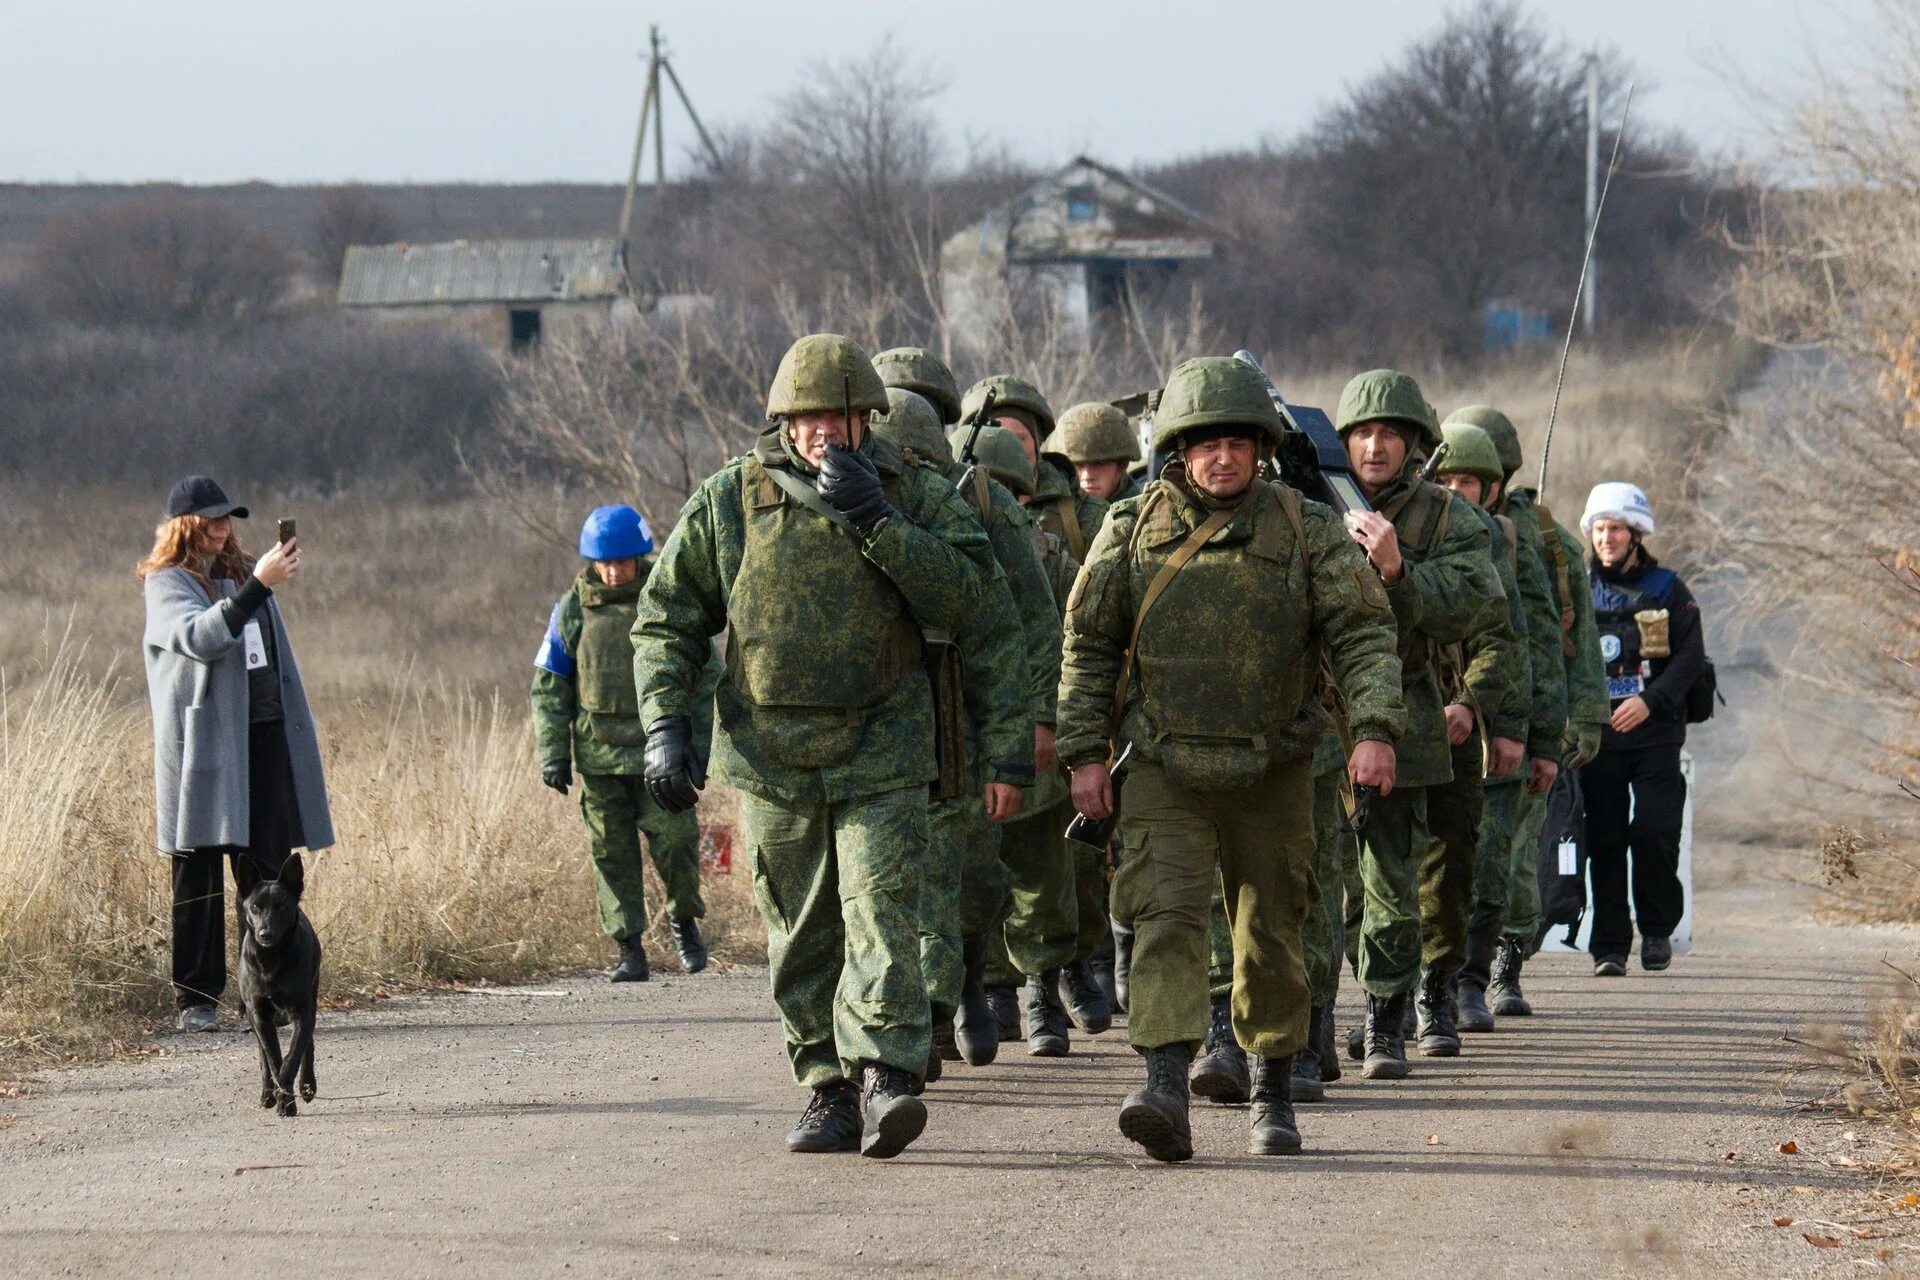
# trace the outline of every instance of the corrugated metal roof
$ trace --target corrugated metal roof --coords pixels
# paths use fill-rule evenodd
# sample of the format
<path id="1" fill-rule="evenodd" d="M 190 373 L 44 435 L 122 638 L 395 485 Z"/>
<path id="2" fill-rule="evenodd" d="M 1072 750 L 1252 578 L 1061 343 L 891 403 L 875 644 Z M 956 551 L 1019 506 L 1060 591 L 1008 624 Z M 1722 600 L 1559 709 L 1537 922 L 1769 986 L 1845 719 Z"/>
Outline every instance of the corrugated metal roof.
<path id="1" fill-rule="evenodd" d="M 445 303 L 527 303 L 611 299 L 627 293 L 627 280 L 613 239 L 475 241 L 350 247 L 345 255 L 338 299 L 342 306 L 394 306 Z"/>

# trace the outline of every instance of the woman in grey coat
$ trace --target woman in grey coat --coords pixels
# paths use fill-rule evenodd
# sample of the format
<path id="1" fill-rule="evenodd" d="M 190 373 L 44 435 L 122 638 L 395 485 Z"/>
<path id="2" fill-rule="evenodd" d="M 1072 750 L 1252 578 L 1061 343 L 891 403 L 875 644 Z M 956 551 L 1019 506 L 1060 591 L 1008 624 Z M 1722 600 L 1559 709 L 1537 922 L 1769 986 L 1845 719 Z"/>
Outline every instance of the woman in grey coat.
<path id="1" fill-rule="evenodd" d="M 224 921 L 225 863 L 247 856 L 263 877 L 273 877 L 294 848 L 323 849 L 334 841 L 315 727 L 273 590 L 291 580 L 301 566 L 297 541 L 291 539 L 251 561 L 234 534 L 234 521 L 248 516 L 209 477 L 193 476 L 174 485 L 153 549 L 137 568 L 145 593 L 144 655 L 153 721 L 158 848 L 172 861 L 172 973 L 182 1030 L 216 1030 L 216 1007 L 226 984 Z"/>

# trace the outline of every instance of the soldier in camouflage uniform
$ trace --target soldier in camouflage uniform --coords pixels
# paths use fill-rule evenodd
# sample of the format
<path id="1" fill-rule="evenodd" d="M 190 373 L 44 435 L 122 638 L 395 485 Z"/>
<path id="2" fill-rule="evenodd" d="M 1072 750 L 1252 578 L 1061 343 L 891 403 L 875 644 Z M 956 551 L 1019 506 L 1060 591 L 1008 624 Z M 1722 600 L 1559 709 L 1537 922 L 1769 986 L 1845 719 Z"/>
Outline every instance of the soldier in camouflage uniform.
<path id="1" fill-rule="evenodd" d="M 653 541 L 641 515 L 629 505 L 597 507 L 584 522 L 578 550 L 586 562 L 569 591 L 553 607 L 548 630 L 536 657 L 531 697 L 535 736 L 544 784 L 565 796 L 578 773 L 581 812 L 589 833 L 601 926 L 619 947 L 620 960 L 609 976 L 614 982 L 648 981 L 649 969 L 642 939 L 647 923 L 641 835 L 662 882 L 670 924 L 683 972 L 697 973 L 707 965 L 707 949 L 697 923 L 705 914 L 699 883 L 699 832 L 694 813 L 670 814 L 652 801 L 642 785 L 643 732 L 635 688 L 631 630 L 641 586 L 652 564 Z M 711 726 L 711 694 L 719 669 L 709 662 L 693 702 L 698 746 L 704 753 Z"/>
<path id="2" fill-rule="evenodd" d="M 1493 509 L 1512 520 L 1520 547 L 1534 546 L 1546 569 L 1554 603 L 1553 629 L 1561 648 L 1566 714 L 1561 767 L 1581 767 L 1598 753 L 1602 728 L 1611 716 L 1580 539 L 1553 518 L 1534 490 L 1513 483 L 1524 461 L 1517 432 L 1506 415 L 1487 405 L 1458 409 L 1449 419 L 1479 425 L 1494 442 L 1506 479 Z M 1519 983 L 1524 960 L 1538 945 L 1540 911 L 1536 859 L 1551 778 L 1535 754 L 1531 782 L 1519 798 L 1512 849 L 1505 931 L 1492 965 L 1487 995 L 1493 1015 L 1526 1016 L 1532 1012 Z"/>
<path id="3" fill-rule="evenodd" d="M 951 485 L 866 428 L 868 415 L 889 408 L 884 388 L 867 354 L 845 337 L 823 334 L 799 339 L 783 358 L 769 394 L 766 428 L 751 453 L 728 463 L 691 496 L 641 597 L 634 633 L 648 787 L 655 800 L 675 812 L 693 808 L 707 769 L 692 746 L 691 701 L 710 636 L 728 630 L 727 674 L 715 696 L 714 775 L 738 788 L 757 901 L 767 924 L 770 975 L 796 1080 L 814 1092 L 788 1148 L 892 1157 L 920 1134 L 927 1112 L 914 1090 L 931 1052 L 929 1006 L 919 957 L 919 904 L 928 830 L 928 785 L 937 779 L 933 696 L 924 668 L 926 629 L 964 633 L 997 573 L 987 537 Z M 1031 760 L 987 761 L 994 808 L 1013 803 Z"/>
<path id="4" fill-rule="evenodd" d="M 969 482 L 961 496 L 971 507 L 985 492 L 984 524 L 1011 593 L 1002 610 L 997 590 L 993 603 L 961 637 L 964 685 L 964 779 L 931 802 L 929 852 L 921 901 L 922 964 L 931 1007 L 934 1056 L 928 1061 L 927 1083 L 938 1078 L 942 1059 L 985 1065 L 997 1057 L 997 1024 L 983 987 L 988 932 L 1001 924 L 1009 906 L 1010 877 L 1000 859 L 999 827 L 980 798 L 982 761 L 1019 759 L 1024 749 L 1014 738 L 1034 735 L 1037 682 L 1045 678 L 1057 685 L 1058 655 L 1052 636 L 1059 623 L 1031 536 L 1031 523 L 1013 495 L 981 473 L 975 485 L 950 459 L 940 417 L 929 401 L 912 391 L 888 388 L 889 412 L 874 419 L 872 429 L 951 482 Z M 1045 720 L 1051 730 L 1055 687 L 1048 686 L 1044 698 Z M 1040 610 L 1036 622 L 1025 621 L 1027 609 Z"/>
<path id="5" fill-rule="evenodd" d="M 1539 528 L 1521 529 L 1505 515 L 1494 515 L 1511 546 L 1510 559 L 1518 589 L 1519 617 L 1525 655 L 1525 751 L 1530 767 L 1504 777 L 1489 776 L 1484 789 L 1483 823 L 1475 860 L 1473 904 L 1468 926 L 1467 960 L 1458 977 L 1459 1030 L 1478 1032 L 1494 1030 L 1495 1018 L 1485 999 L 1507 915 L 1515 830 L 1523 791 L 1544 795 L 1557 774 L 1566 722 L 1565 674 L 1560 644 L 1559 612 L 1539 545 Z M 1492 436 L 1470 417 L 1498 412 L 1484 408 L 1459 411 L 1442 426 L 1450 451 L 1438 479 L 1465 499 L 1490 512 L 1503 504 L 1507 471 Z"/>
<path id="6" fill-rule="evenodd" d="M 1441 650 L 1507 626 L 1507 605 L 1491 554 L 1491 537 L 1473 509 L 1419 476 L 1418 456 L 1440 445 L 1438 423 L 1415 381 L 1405 374 L 1383 369 L 1357 375 L 1344 389 L 1335 419 L 1356 476 L 1374 510 L 1349 516 L 1350 533 L 1367 552 L 1394 607 L 1408 725 L 1398 745 L 1398 778 L 1393 792 L 1372 798 L 1360 842 L 1360 869 L 1364 898 L 1357 976 L 1367 995 L 1363 1075 L 1369 1078 L 1401 1078 L 1408 1074 L 1403 1023 L 1421 969 L 1420 873 L 1429 848 L 1429 789 L 1452 780 L 1451 750 L 1437 671 Z"/>
<path id="7" fill-rule="evenodd" d="M 1095 540 L 1069 601 L 1059 713 L 1061 755 L 1071 768 L 1074 806 L 1091 818 L 1106 817 L 1115 803 L 1107 763 L 1120 743 L 1132 744 L 1120 820 L 1127 855 L 1114 884 L 1114 910 L 1136 933 L 1129 1019 L 1130 1039 L 1146 1057 L 1147 1081 L 1120 1109 L 1120 1131 L 1161 1161 L 1191 1158 L 1187 1072 L 1193 1049 L 1205 1035 L 1209 898 L 1215 878 L 1224 878 L 1237 967 L 1232 1017 L 1238 1039 L 1257 1060 L 1250 1146 L 1257 1153 L 1289 1153 L 1301 1146 L 1290 1099 L 1291 1058 L 1307 1035 L 1308 993 L 1300 952 L 1301 924 L 1314 903 L 1311 751 L 1328 726 L 1316 692 L 1323 649 L 1347 705 L 1357 745 L 1350 766 L 1358 783 L 1393 790 L 1393 746 L 1405 719 L 1387 595 L 1328 509 L 1256 476 L 1283 429 L 1263 378 L 1240 360 L 1205 356 L 1182 364 L 1170 378 L 1157 415 L 1155 448 L 1175 453 L 1165 475 L 1119 506 Z"/>
<path id="8" fill-rule="evenodd" d="M 1064 459 L 1074 470 L 1082 493 L 1110 504 L 1141 494 L 1143 486 L 1140 480 L 1129 472 L 1130 465 L 1141 460 L 1140 441 L 1125 413 L 1110 403 L 1096 401 L 1073 405 L 1060 415 L 1057 426 L 1041 445 L 1041 457 Z"/>
<path id="9" fill-rule="evenodd" d="M 942 425 L 950 427 L 960 419 L 960 393 L 951 371 L 939 357 L 926 348 L 904 346 L 885 350 L 874 356 L 874 365 L 886 388 L 909 391 L 920 395 L 934 408 Z"/>
<path id="10" fill-rule="evenodd" d="M 1482 888 L 1489 875 L 1480 854 L 1491 790 L 1511 791 L 1521 777 L 1530 721 L 1531 670 L 1517 547 L 1510 522 L 1486 512 L 1478 498 L 1489 474 L 1498 479 L 1499 463 L 1492 441 L 1472 424 L 1453 423 L 1442 430 L 1446 451 L 1435 475 L 1439 483 L 1461 497 L 1488 529 L 1508 611 L 1498 648 L 1473 639 L 1463 648 L 1464 674 L 1450 689 L 1446 711 L 1452 754 L 1453 780 L 1429 791 L 1429 825 L 1435 838 L 1423 877 L 1424 979 L 1419 1004 L 1418 1045 L 1425 1056 L 1456 1056 L 1460 1049 L 1455 983 L 1438 988 L 1435 974 L 1459 975 L 1470 953 L 1472 919 L 1484 909 Z M 1500 898 L 1504 906 L 1504 861 Z"/>
<path id="11" fill-rule="evenodd" d="M 1023 1001 L 1029 1052 L 1035 1056 L 1063 1056 L 1069 1052 L 1071 1024 L 1096 1035 L 1110 1028 L 1112 1009 L 1089 964 L 1107 933 L 1107 883 L 1101 851 L 1065 841 L 1067 784 L 1049 741 L 1042 744 L 1039 779 L 1027 811 L 1003 833 L 1003 854 L 1015 879 L 1015 909 L 1005 928 L 1009 958 L 1022 951 L 1059 957 L 1039 972 L 1018 966 L 1025 979 Z M 1077 567 L 1106 514 L 1107 504 L 1080 492 L 1069 463 L 1040 457 L 1039 444 L 1055 430 L 1055 419 L 1047 400 L 1031 383 L 1011 375 L 995 375 L 975 383 L 961 400 L 962 424 L 978 411 L 990 389 L 995 395 L 994 420 L 1021 441 L 1035 473 L 1033 492 L 1021 501 L 1065 552 L 1049 557 L 1056 566 L 1067 560 Z M 1071 571 L 1054 573 L 1062 607 L 1072 579 Z M 1012 974 L 1006 973 L 994 985 L 1004 994 Z M 1058 932 L 1065 929 L 1065 954 L 1060 954 Z M 952 435 L 962 440 L 967 429 L 963 424 Z"/>

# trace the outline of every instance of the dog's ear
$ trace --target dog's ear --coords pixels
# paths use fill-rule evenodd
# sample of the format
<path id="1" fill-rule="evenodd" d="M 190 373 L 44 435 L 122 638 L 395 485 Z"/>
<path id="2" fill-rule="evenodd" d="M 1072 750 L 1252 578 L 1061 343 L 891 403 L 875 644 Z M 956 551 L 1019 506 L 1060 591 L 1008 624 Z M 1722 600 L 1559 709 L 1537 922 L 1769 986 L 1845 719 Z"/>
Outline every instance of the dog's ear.
<path id="1" fill-rule="evenodd" d="M 257 865 L 249 854 L 243 851 L 237 854 L 233 860 L 233 873 L 238 895 L 243 901 L 259 885 L 261 878 Z"/>
<path id="2" fill-rule="evenodd" d="M 304 888 L 304 867 L 301 855 L 297 852 L 290 855 L 282 865 L 278 878 L 279 882 L 293 892 L 296 897 L 300 895 Z"/>

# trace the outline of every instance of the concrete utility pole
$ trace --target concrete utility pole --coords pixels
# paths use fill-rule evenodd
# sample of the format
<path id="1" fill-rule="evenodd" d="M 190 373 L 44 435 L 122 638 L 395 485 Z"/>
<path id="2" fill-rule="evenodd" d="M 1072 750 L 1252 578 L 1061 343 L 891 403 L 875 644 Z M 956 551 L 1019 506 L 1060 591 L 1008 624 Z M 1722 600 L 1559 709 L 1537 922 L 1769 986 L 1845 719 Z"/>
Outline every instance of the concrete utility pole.
<path id="1" fill-rule="evenodd" d="M 627 252 L 635 199 L 651 125 L 654 156 L 654 193 L 656 210 L 660 209 L 665 183 L 664 150 L 664 82 L 670 83 L 718 173 L 722 163 L 718 150 L 702 124 L 667 55 L 659 26 L 650 27 L 646 83 L 618 224 L 616 237 L 623 253 Z"/>
<path id="2" fill-rule="evenodd" d="M 1589 235 L 1596 219 L 1599 196 L 1599 76 L 1597 55 L 1589 54 L 1586 60 L 1586 98 L 1587 120 L 1585 220 L 1582 230 L 1583 239 Z M 1582 326 L 1585 337 L 1591 342 L 1595 333 L 1597 300 L 1597 263 L 1591 265 L 1583 300 Z"/>

